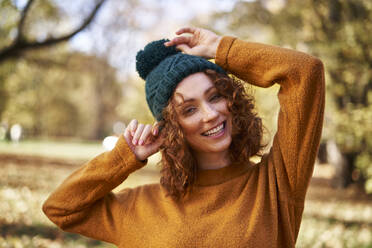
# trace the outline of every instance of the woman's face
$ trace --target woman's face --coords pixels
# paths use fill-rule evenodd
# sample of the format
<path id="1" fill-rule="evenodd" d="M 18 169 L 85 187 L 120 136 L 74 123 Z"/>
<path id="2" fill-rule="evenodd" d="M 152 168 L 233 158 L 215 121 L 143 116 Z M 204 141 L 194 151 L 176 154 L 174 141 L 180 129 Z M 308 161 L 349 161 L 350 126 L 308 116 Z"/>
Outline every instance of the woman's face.
<path id="1" fill-rule="evenodd" d="M 178 120 L 187 141 L 193 150 L 200 153 L 209 153 L 224 152 L 228 150 L 232 140 L 231 136 L 232 130 L 232 118 L 227 106 L 227 100 L 219 94 L 213 83 L 205 73 L 201 72 L 192 74 L 182 80 L 175 89 L 173 100 L 177 112 Z"/>

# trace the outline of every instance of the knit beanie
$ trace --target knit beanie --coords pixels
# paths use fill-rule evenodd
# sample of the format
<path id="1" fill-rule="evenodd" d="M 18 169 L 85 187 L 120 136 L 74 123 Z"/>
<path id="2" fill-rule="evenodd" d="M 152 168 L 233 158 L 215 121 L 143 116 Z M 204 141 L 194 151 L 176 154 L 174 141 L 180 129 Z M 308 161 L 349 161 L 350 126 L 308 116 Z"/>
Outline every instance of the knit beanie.
<path id="1" fill-rule="evenodd" d="M 146 100 L 153 115 L 158 121 L 162 120 L 162 111 L 167 105 L 178 83 L 191 74 L 204 71 L 207 69 L 211 69 L 223 74 L 227 74 L 221 67 L 201 57 L 185 54 L 177 50 L 175 46 L 166 47 L 164 44 L 169 39 L 163 39 L 161 40 L 153 41 L 146 45 L 144 49 L 139 51 L 136 56 L 136 69 L 141 78 L 146 81 L 145 86 Z"/>

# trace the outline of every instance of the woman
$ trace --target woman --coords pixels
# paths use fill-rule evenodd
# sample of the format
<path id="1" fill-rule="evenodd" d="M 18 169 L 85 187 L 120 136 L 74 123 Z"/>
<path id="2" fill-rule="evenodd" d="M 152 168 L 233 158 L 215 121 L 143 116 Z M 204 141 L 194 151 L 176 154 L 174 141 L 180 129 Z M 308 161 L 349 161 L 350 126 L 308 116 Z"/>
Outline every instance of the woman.
<path id="1" fill-rule="evenodd" d="M 312 173 L 321 134 L 324 106 L 324 75 L 322 62 L 318 59 L 297 51 L 256 43 L 246 42 L 230 36 L 221 37 L 207 30 L 196 28 L 182 28 L 176 34 L 188 33 L 192 36 L 179 36 L 167 42 L 159 41 L 148 44 L 137 56 L 137 71 L 146 81 L 146 98 L 149 106 L 161 127 L 139 124 L 133 120 L 112 151 L 100 155 L 72 174 L 44 203 L 43 209 L 47 216 L 62 229 L 115 244 L 119 247 L 294 247 L 300 226 L 306 192 Z M 269 87 L 276 83 L 280 85 L 279 97 L 280 107 L 277 131 L 270 152 L 264 155 L 260 163 L 256 164 L 248 162 L 251 156 L 260 154 L 262 133 L 261 120 L 254 114 L 252 101 L 244 92 L 239 82 L 226 76 L 226 71 L 249 83 L 262 87 Z M 132 172 L 145 166 L 147 157 L 161 149 L 162 155 L 162 178 L 160 184 L 146 185 L 132 189 L 125 189 L 116 194 L 110 192 Z M 205 59 L 215 58 L 216 65 Z M 175 48 L 184 52 L 178 54 Z"/>

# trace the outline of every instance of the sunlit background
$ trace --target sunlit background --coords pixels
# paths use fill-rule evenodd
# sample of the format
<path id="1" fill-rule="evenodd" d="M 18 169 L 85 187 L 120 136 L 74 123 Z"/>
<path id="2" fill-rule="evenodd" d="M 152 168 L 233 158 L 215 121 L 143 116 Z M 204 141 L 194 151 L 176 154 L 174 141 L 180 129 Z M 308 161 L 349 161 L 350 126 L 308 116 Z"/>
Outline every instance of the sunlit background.
<path id="1" fill-rule="evenodd" d="M 41 213 L 41 203 L 71 172 L 96 155 L 113 147 L 117 138 L 132 118 L 147 123 L 154 122 L 145 102 L 144 83 L 135 72 L 135 54 L 151 40 L 174 37 L 176 29 L 186 26 L 196 26 L 210 29 L 219 34 L 235 36 L 248 41 L 261 42 L 299 50 L 319 57 L 325 64 L 327 91 L 324 131 L 314 174 L 307 197 L 304 216 L 296 247 L 372 247 L 372 25 L 372 0 L 258 0 L 254 1 L 220 0 L 189 1 L 185 0 L 64 0 L 0 0 L 0 247 L 114 247 L 108 244 L 60 231 Z M 265 139 L 270 141 L 275 133 L 279 104 L 276 97 L 278 87 L 263 89 L 246 87 L 255 96 L 257 107 L 267 129 Z M 131 175 L 118 189 L 159 181 L 158 153 L 150 159 L 149 165 Z"/>

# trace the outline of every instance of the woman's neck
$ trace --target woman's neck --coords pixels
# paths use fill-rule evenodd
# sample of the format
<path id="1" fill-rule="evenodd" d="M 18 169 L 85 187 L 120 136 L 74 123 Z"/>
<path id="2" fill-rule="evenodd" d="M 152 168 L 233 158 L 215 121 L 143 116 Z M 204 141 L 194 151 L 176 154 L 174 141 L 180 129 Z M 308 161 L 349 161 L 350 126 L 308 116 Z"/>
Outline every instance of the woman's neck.
<path id="1" fill-rule="evenodd" d="M 195 151 L 194 155 L 196 159 L 198 166 L 199 170 L 210 170 L 217 169 L 225 167 L 229 165 L 231 161 L 230 160 L 229 151 L 223 151 L 225 152 L 211 153 L 201 153 L 203 152 L 196 153 Z"/>

